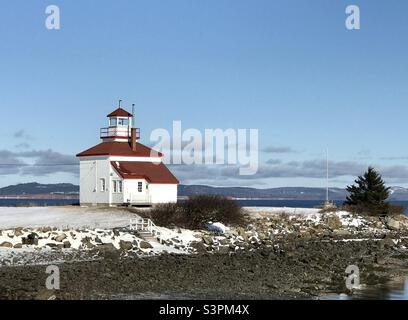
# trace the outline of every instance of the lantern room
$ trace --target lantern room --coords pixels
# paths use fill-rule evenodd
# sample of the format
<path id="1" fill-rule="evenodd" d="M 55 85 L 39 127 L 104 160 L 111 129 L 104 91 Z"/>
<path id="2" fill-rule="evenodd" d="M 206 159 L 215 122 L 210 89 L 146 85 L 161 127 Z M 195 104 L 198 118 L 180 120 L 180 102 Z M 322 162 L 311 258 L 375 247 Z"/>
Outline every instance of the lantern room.
<path id="1" fill-rule="evenodd" d="M 106 140 L 119 141 L 124 140 L 128 141 L 131 136 L 134 119 L 133 115 L 125 110 L 120 106 L 116 110 L 107 115 L 108 119 L 109 127 L 101 128 L 100 135 L 101 139 Z M 140 139 L 140 131 L 137 127 L 135 131 L 136 133 L 136 140 Z"/>

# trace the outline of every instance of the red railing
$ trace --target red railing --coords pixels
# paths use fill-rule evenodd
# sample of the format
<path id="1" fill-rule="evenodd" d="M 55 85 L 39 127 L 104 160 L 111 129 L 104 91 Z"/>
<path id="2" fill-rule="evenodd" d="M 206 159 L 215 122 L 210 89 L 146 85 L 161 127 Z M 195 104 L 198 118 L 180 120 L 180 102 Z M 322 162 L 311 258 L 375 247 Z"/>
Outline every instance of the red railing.
<path id="1" fill-rule="evenodd" d="M 100 138 L 130 138 L 131 136 L 131 128 L 125 127 L 126 128 L 114 127 L 108 127 L 104 128 L 100 128 Z M 135 128 L 136 130 L 136 140 L 140 139 L 140 128 Z"/>

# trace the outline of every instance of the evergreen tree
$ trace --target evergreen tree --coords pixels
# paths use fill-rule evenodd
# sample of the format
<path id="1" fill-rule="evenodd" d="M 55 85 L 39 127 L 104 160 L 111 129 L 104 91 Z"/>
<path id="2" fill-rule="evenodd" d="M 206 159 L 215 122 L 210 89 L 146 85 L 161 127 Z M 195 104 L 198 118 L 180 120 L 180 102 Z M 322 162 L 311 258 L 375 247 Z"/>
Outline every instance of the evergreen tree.
<path id="1" fill-rule="evenodd" d="M 390 192 L 390 188 L 385 186 L 385 184 L 380 174 L 373 168 L 370 166 L 363 176 L 359 176 L 355 181 L 356 184 L 347 187 L 348 194 L 345 204 L 353 206 L 360 211 L 368 211 L 373 214 L 386 214 L 388 210 L 388 203 L 385 201 L 388 199 Z"/>

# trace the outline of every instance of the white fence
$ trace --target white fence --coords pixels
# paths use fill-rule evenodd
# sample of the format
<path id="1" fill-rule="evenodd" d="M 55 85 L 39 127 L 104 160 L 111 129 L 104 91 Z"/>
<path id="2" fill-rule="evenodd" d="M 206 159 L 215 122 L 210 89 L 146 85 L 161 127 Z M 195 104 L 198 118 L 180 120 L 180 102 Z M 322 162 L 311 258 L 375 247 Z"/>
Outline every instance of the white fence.
<path id="1" fill-rule="evenodd" d="M 149 219 L 142 218 L 138 218 L 136 219 L 131 219 L 130 222 L 130 229 L 135 231 L 142 232 L 147 232 L 152 236 L 156 237 L 160 240 L 161 233 L 160 232 L 156 225 Z"/>

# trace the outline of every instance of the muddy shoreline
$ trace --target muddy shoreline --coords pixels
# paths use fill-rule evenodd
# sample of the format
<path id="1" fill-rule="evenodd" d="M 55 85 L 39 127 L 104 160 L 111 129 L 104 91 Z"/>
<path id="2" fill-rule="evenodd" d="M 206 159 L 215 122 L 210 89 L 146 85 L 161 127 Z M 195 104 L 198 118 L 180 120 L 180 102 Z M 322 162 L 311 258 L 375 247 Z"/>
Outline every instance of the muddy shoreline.
<path id="1" fill-rule="evenodd" d="M 408 219 L 404 216 L 382 217 L 360 216 L 346 212 L 322 213 L 314 209 L 305 209 L 301 212 L 283 212 L 279 209 L 267 209 L 253 209 L 247 225 L 231 228 L 227 233 L 219 235 L 203 230 L 160 229 L 163 238 L 146 241 L 129 229 L 58 230 L 47 228 L 22 228 L 2 230 L 0 273 L 0 299 L 105 299 L 316 299 L 329 293 L 351 293 L 346 286 L 346 268 L 351 265 L 358 266 L 360 275 L 360 283 L 369 286 L 382 284 L 390 280 L 408 276 Z M 51 264 L 58 265 L 60 273 L 60 290 L 46 290 L 46 267 Z"/>
<path id="2" fill-rule="evenodd" d="M 1 267 L 0 272 L 0 299 L 47 299 L 53 295 L 58 299 L 141 299 L 145 298 L 196 299 L 315 299 L 326 293 L 349 293 L 345 284 L 347 266 L 353 264 L 360 268 L 361 284 L 374 285 L 400 276 L 408 276 L 408 255 L 405 250 L 381 244 L 376 241 L 362 241 L 346 242 L 298 240 L 281 242 L 278 248 L 264 247 L 256 250 L 225 254 L 215 253 L 188 255 L 164 254 L 154 257 L 120 256 L 117 250 L 99 253 L 99 260 L 91 261 L 66 261 L 60 264 L 61 288 L 57 292 L 45 289 L 46 274 L 44 265 Z"/>

